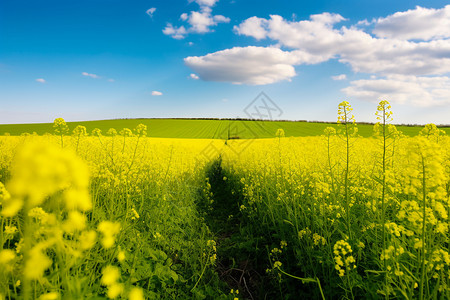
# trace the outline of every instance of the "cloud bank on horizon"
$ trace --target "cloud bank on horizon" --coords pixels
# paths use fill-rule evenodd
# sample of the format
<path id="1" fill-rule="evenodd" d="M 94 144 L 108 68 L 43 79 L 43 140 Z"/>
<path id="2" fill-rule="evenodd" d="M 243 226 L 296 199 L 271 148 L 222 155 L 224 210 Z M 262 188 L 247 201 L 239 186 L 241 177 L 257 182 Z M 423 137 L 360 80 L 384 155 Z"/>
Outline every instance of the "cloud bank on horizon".
<path id="1" fill-rule="evenodd" d="M 333 60 L 349 66 L 354 73 L 371 75 L 369 79 L 362 79 L 351 81 L 348 87 L 341 89 L 346 95 L 367 101 L 376 101 L 387 97 L 397 102 L 418 106 L 437 106 L 450 104 L 450 56 L 450 4 L 442 8 L 425 8 L 418 6 L 413 9 L 378 18 L 371 21 L 357 20 L 352 26 L 338 26 L 342 21 L 350 21 L 338 14 L 326 12 L 310 16 L 310 20 L 290 21 L 278 15 L 272 15 L 268 18 L 251 17 L 234 26 L 233 30 L 235 34 L 252 38 L 256 41 L 267 41 L 273 44 L 264 47 L 260 46 L 233 47 L 201 56 L 189 56 L 184 59 L 185 64 L 190 68 L 204 81 L 213 81 L 228 82 L 235 84 L 264 85 L 290 80 L 297 75 L 295 67 L 303 65 L 313 65 Z M 180 38 L 189 32 L 205 33 L 209 31 L 209 27 L 218 24 L 211 22 L 200 28 L 192 22 L 193 13 L 184 17 L 192 26 L 188 31 L 169 34 L 174 38 Z M 211 7 L 218 1 L 196 1 L 212 20 Z M 346 80 L 342 73 L 336 80 Z"/>

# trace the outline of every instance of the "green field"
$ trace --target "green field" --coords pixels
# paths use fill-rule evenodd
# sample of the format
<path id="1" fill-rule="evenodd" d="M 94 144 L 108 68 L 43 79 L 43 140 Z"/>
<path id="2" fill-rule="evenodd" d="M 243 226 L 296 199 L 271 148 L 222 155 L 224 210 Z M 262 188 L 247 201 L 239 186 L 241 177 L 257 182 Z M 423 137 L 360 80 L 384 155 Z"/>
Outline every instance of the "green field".
<path id="1" fill-rule="evenodd" d="M 336 127 L 336 124 L 327 123 L 282 121 L 263 121 L 223 120 L 175 119 L 119 119 L 115 120 L 88 121 L 80 122 L 67 122 L 71 131 L 78 125 L 84 125 L 89 133 L 95 128 L 100 128 L 104 134 L 110 128 L 114 128 L 118 131 L 123 128 L 135 128 L 140 122 L 148 126 L 148 136 L 153 137 L 176 138 L 211 138 L 218 139 L 237 138 L 243 139 L 248 138 L 273 138 L 278 128 L 284 129 L 286 137 L 309 136 L 315 136 L 323 134 L 323 130 L 329 126 Z M 19 135 L 23 133 L 31 133 L 35 132 L 40 135 L 46 133 L 53 133 L 53 123 L 36 123 L 32 124 L 14 124 L 0 125 L 0 135 L 7 133 L 14 135 Z M 399 125 L 398 130 L 402 131 L 405 135 L 412 136 L 416 136 L 423 127 L 421 126 L 407 126 Z M 366 137 L 371 136 L 373 125 L 367 124 L 359 124 L 359 135 Z M 444 130 L 450 134 L 450 127 L 445 127 Z"/>

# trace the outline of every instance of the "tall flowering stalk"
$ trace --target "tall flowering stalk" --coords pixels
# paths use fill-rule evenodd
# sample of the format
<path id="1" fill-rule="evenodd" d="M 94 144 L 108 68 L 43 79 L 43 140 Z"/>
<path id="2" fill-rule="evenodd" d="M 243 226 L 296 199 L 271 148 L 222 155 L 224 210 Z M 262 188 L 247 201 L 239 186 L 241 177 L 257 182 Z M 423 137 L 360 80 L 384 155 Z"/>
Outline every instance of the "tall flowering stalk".
<path id="1" fill-rule="evenodd" d="M 129 173 L 131 169 L 135 160 L 136 155 L 140 139 L 143 137 L 147 136 L 147 126 L 143 124 L 139 124 L 135 129 L 135 132 L 137 136 L 137 140 L 133 155 L 129 168 Z"/>
<path id="2" fill-rule="evenodd" d="M 387 144 L 388 135 L 387 128 L 388 123 L 392 121 L 392 112 L 390 111 L 391 107 L 388 101 L 384 100 L 378 104 L 377 110 L 375 114 L 377 117 L 378 123 L 376 123 L 380 125 L 380 128 L 383 146 L 382 155 L 382 184 L 381 207 L 381 213 L 382 233 L 382 237 L 383 249 L 385 249 L 385 213 L 386 209 L 385 206 L 386 184 L 386 170 L 387 162 L 386 164 Z"/>
<path id="3" fill-rule="evenodd" d="M 446 133 L 445 131 L 438 128 L 435 124 L 431 123 L 430 124 L 426 124 L 424 128 L 421 130 L 419 134 L 422 136 L 424 136 L 428 139 L 430 139 L 434 138 L 437 143 L 439 143 L 440 137 L 444 136 Z"/>
<path id="4" fill-rule="evenodd" d="M 350 152 L 350 138 L 357 135 L 358 130 L 355 123 L 355 119 L 352 113 L 353 109 L 347 101 L 344 101 L 339 104 L 338 109 L 338 119 L 337 123 L 344 126 L 344 131 L 342 132 L 344 140 L 346 144 L 346 152 L 345 163 L 346 161 L 345 170 L 345 179 L 344 183 L 345 189 L 345 200 L 346 218 L 347 228 L 350 239 L 351 239 L 350 211 L 349 186 L 349 174 Z"/>
<path id="5" fill-rule="evenodd" d="M 114 146 L 115 136 L 117 136 L 117 132 L 116 129 L 112 128 L 111 128 L 107 131 L 107 135 L 111 136 L 111 155 L 110 155 L 112 163 L 114 164 Z"/>
<path id="6" fill-rule="evenodd" d="M 61 147 L 65 147 L 64 146 L 63 136 L 65 135 L 69 132 L 69 128 L 63 118 L 58 118 L 54 120 L 54 124 L 53 126 L 55 134 L 56 135 L 60 136 L 61 146 Z"/>
<path id="7" fill-rule="evenodd" d="M 85 126 L 79 125 L 78 126 L 77 125 L 73 131 L 73 134 L 76 139 L 76 151 L 78 154 L 79 145 L 81 137 L 83 137 L 87 136 L 87 131 Z"/>
<path id="8" fill-rule="evenodd" d="M 123 138 L 123 143 L 122 154 L 124 153 L 125 149 L 125 145 L 126 137 L 130 137 L 134 135 L 133 134 L 132 131 L 128 128 L 123 128 L 119 133 Z"/>
<path id="9" fill-rule="evenodd" d="M 281 153 L 281 138 L 283 138 L 285 137 L 285 133 L 283 129 L 279 128 L 276 132 L 276 136 L 278 139 L 278 157 L 279 161 L 280 175 L 283 176 L 282 160 Z"/>
<path id="10" fill-rule="evenodd" d="M 381 207 L 381 215 L 382 237 L 382 249 L 386 249 L 386 231 L 385 227 L 386 219 L 386 172 L 386 156 L 388 132 L 387 131 L 387 124 L 392 121 L 392 112 L 390 111 L 391 107 L 388 101 L 384 100 L 378 104 L 377 110 L 375 114 L 377 118 L 382 137 L 383 148 L 382 153 L 382 184 Z M 386 260 L 384 260 L 384 269 L 386 269 Z M 388 297 L 389 292 L 386 292 L 386 297 Z M 387 275 L 386 280 L 387 282 Z"/>

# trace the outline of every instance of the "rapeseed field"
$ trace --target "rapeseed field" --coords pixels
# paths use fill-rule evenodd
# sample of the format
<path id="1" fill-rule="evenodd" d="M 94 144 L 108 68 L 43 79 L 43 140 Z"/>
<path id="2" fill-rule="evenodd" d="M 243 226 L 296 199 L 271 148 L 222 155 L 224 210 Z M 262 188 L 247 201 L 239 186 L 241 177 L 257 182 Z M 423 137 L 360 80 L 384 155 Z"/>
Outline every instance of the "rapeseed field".
<path id="1" fill-rule="evenodd" d="M 82 124 L 70 129 L 62 117 L 55 120 L 52 135 L 0 136 L 0 299 L 237 299 L 241 298 L 308 299 L 443 299 L 450 298 L 449 212 L 450 178 L 450 140 L 441 129 L 432 124 L 425 126 L 416 137 L 406 136 L 392 124 L 393 118 L 390 103 L 382 101 L 375 110 L 376 124 L 370 137 L 360 137 L 350 103 L 343 101 L 338 108 L 338 125 L 326 127 L 321 136 L 287 137 L 283 129 L 274 130 L 272 139 L 181 139 L 149 138 L 147 133 L 153 129 L 139 123 L 134 129 L 93 129 L 90 133 Z M 213 230 L 212 221 L 235 225 L 221 231 Z M 228 281 L 223 278 L 233 270 L 242 270 L 242 275 Z M 220 214 L 210 213 L 220 208 Z"/>

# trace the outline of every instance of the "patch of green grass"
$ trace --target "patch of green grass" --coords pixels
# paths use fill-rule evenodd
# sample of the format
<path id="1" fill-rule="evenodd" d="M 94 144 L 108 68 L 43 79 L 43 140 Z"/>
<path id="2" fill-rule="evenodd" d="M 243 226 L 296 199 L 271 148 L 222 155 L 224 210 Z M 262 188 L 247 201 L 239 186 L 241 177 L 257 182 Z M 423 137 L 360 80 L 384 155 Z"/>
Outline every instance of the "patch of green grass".
<path id="1" fill-rule="evenodd" d="M 84 125 L 89 133 L 95 128 L 99 128 L 105 134 L 110 127 L 119 130 L 126 128 L 134 129 L 138 124 L 142 123 L 148 127 L 148 136 L 153 137 L 173 138 L 216 139 L 237 139 L 260 138 L 271 138 L 275 136 L 275 132 L 280 128 L 284 130 L 286 137 L 311 136 L 315 136 L 323 134 L 323 130 L 329 126 L 336 127 L 336 124 L 329 123 L 278 121 L 267 121 L 263 122 L 255 121 L 231 120 L 210 120 L 188 119 L 120 119 L 116 120 L 111 120 L 72 122 L 67 123 L 71 131 L 78 125 Z M 14 135 L 19 135 L 23 133 L 31 133 L 35 132 L 40 135 L 47 133 L 53 133 L 53 123 L 37 123 L 33 124 L 12 124 L 0 125 L 0 135 L 7 133 Z M 402 131 L 406 136 L 416 136 L 423 127 L 421 126 L 398 126 L 398 130 Z M 367 124 L 358 124 L 359 134 L 365 137 L 371 136 L 373 125 Z M 445 127 L 444 129 L 449 135 L 450 131 L 450 127 Z"/>

